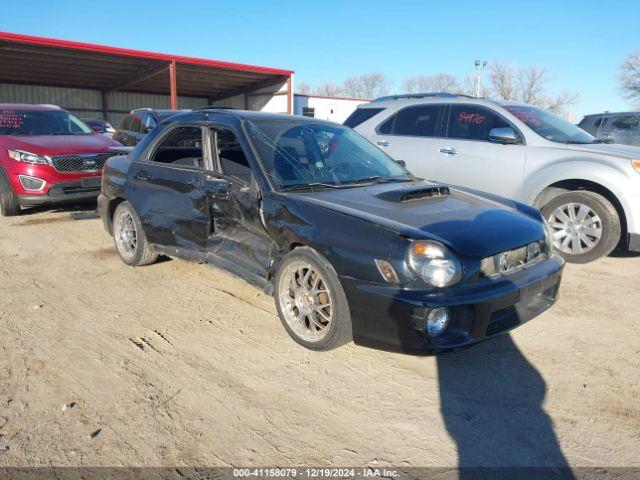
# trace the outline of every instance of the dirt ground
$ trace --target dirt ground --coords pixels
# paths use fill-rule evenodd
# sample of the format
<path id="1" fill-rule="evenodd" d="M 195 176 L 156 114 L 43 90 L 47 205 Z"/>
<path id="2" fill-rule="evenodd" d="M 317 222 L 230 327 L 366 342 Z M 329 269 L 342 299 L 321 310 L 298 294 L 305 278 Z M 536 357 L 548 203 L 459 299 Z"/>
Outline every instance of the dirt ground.
<path id="1" fill-rule="evenodd" d="M 567 265 L 559 303 L 553 309 L 513 332 L 465 351 L 436 357 L 415 357 L 378 351 L 350 345 L 328 353 L 312 353 L 298 346 L 284 333 L 271 298 L 220 270 L 179 260 L 167 260 L 145 268 L 125 267 L 98 219 L 72 219 L 69 211 L 35 211 L 16 218 L 0 218 L 0 466 L 245 466 L 250 465 L 277 466 L 432 466 L 503 465 L 640 466 L 640 256 L 615 256 L 587 265 Z"/>

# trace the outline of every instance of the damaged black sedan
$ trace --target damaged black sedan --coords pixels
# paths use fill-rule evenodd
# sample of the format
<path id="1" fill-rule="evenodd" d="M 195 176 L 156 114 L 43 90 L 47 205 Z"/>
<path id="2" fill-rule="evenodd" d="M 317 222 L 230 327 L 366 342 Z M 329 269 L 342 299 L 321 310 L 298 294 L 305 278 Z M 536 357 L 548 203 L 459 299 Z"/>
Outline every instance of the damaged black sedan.
<path id="1" fill-rule="evenodd" d="M 308 118 L 243 111 L 203 109 L 176 116 L 150 133 L 126 156 L 111 157 L 105 166 L 99 208 L 106 229 L 113 235 L 119 255 L 127 265 L 150 265 L 162 254 L 216 264 L 274 295 L 281 323 L 295 341 L 310 349 L 329 350 L 352 340 L 357 344 L 414 353 L 439 351 L 466 346 L 517 327 L 549 308 L 557 298 L 564 261 L 551 251 L 549 236 L 539 212 L 532 207 L 490 195 L 417 179 L 401 165 L 347 127 Z"/>

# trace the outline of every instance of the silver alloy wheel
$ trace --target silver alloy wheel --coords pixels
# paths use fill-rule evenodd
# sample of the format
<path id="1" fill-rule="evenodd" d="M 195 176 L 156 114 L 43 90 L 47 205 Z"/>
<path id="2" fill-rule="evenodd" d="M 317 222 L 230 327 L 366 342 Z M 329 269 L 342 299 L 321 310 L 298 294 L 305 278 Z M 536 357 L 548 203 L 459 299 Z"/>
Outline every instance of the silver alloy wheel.
<path id="1" fill-rule="evenodd" d="M 602 236 L 603 231 L 603 227 L 601 219 L 593 209 L 587 205 L 579 203 L 568 203 L 559 206 L 549 215 L 548 222 L 552 229 L 552 240 L 555 248 L 560 251 L 567 254 L 578 255 L 586 253 L 592 250 L 599 242 Z"/>
<path id="2" fill-rule="evenodd" d="M 122 256 L 129 260 L 135 257 L 137 245 L 137 233 L 133 217 L 127 210 L 124 209 L 119 212 L 117 217 L 114 222 L 114 235 L 117 248 Z"/>
<path id="3" fill-rule="evenodd" d="M 326 281 L 320 272 L 307 262 L 301 261 L 295 261 L 286 266 L 280 277 L 279 284 L 279 305 L 288 325 L 297 336 L 308 342 L 319 342 L 325 337 L 330 328 L 333 316 L 333 304 L 330 291 Z"/>

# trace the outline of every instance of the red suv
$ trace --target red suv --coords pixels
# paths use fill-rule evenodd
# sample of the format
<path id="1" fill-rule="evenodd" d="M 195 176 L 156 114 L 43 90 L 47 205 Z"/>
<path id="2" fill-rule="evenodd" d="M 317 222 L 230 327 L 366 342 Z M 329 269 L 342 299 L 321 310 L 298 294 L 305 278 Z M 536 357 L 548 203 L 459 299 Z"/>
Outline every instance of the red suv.
<path id="1" fill-rule="evenodd" d="M 99 194 L 102 168 L 106 159 L 119 153 L 110 148 L 122 145 L 101 134 L 95 133 L 88 126 L 68 112 L 55 106 L 18 104 L 0 104 L 0 212 L 5 216 L 18 215 L 21 206 L 49 204 L 82 200 L 95 198 Z"/>

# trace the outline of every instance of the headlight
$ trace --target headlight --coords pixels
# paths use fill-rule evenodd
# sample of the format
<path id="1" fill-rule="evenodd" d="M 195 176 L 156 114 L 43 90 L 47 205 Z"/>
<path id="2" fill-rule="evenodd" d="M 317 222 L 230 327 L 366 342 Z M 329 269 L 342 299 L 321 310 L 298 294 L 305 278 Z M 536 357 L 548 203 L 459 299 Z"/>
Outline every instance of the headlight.
<path id="1" fill-rule="evenodd" d="M 640 173 L 640 160 L 632 160 L 632 166 L 636 171 Z"/>
<path id="2" fill-rule="evenodd" d="M 12 149 L 8 149 L 8 156 L 12 159 L 16 161 L 28 163 L 33 164 L 41 164 L 48 165 L 49 163 L 46 157 L 36 154 L 20 150 Z"/>
<path id="3" fill-rule="evenodd" d="M 458 259 L 444 246 L 438 243 L 431 241 L 414 241 L 409 247 L 406 260 L 410 268 L 414 273 L 432 286 L 440 288 L 451 286 L 459 282 L 462 276 L 462 267 Z"/>

